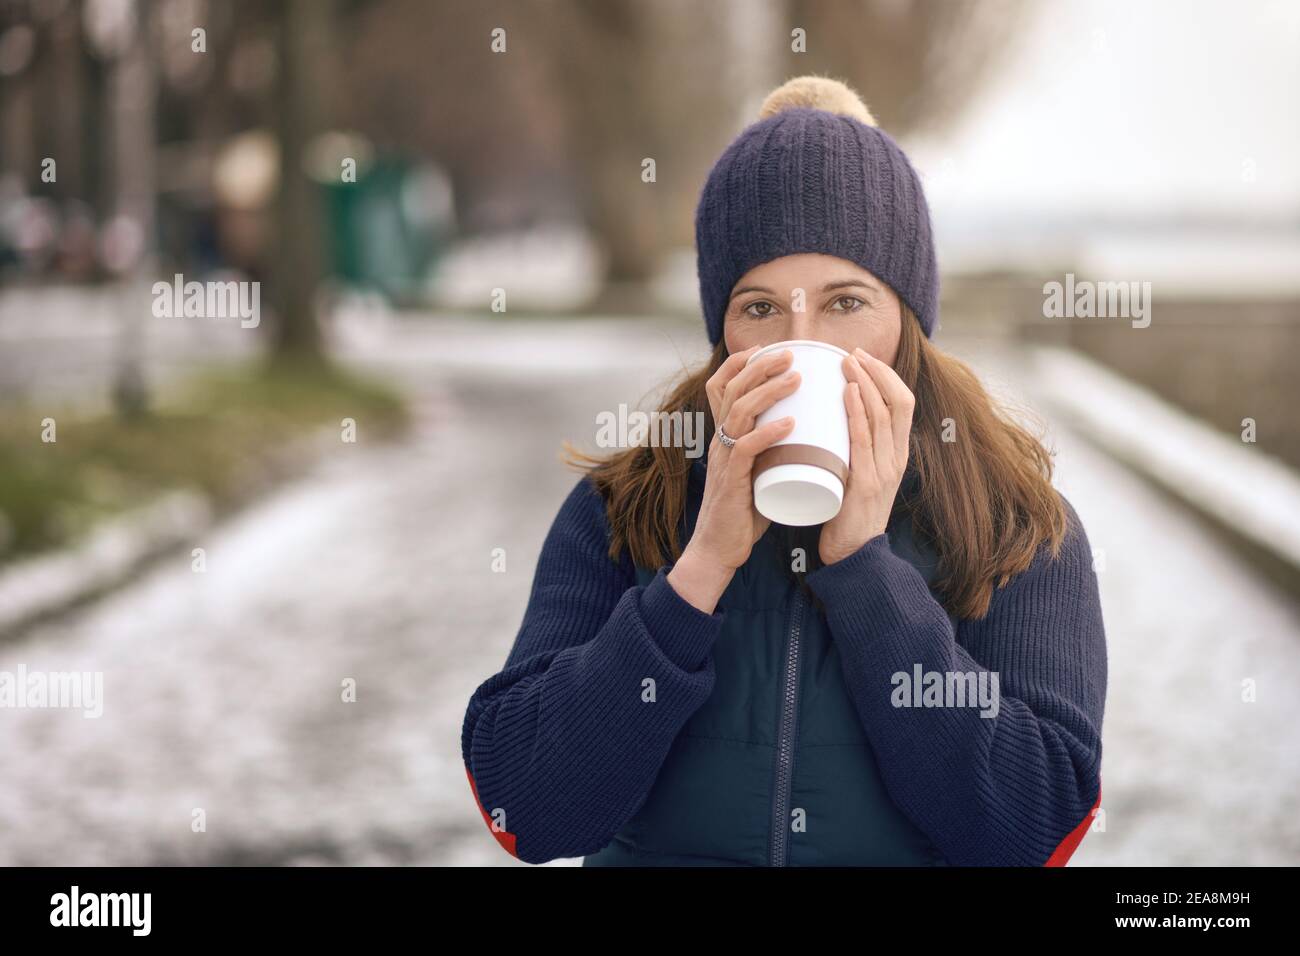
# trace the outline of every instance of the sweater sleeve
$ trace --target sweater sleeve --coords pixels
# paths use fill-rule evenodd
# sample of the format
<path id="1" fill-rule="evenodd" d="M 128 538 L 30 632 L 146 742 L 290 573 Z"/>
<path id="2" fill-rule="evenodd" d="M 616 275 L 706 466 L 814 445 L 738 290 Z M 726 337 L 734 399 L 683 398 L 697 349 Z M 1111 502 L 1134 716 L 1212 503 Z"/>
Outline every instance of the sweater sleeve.
<path id="1" fill-rule="evenodd" d="M 1056 559 L 1043 543 L 1030 567 L 994 591 L 989 611 L 982 620 L 961 620 L 958 632 L 918 571 L 891 551 L 887 533 L 878 535 L 849 557 L 808 574 L 808 583 L 826 606 L 828 623 L 841 654 L 846 680 L 893 800 L 955 865 L 1061 865 L 1077 845 L 1100 796 L 1101 733 L 1107 676 L 1107 657 L 1097 581 L 1088 539 L 1074 508 L 1062 496 L 1070 527 Z M 919 673 L 962 674 L 985 672 L 997 677 L 997 706 L 898 706 L 894 692 L 904 674 L 912 684 Z"/>
<path id="2" fill-rule="evenodd" d="M 722 612 L 704 613 L 679 596 L 665 577 L 672 565 L 663 565 L 649 584 L 639 585 L 629 556 L 617 563 L 607 556 L 609 528 L 600 491 L 584 475 L 560 508 L 544 542 L 523 621 L 503 669 L 480 685 L 469 701 L 462 728 L 462 755 L 473 796 L 495 839 L 519 859 L 533 863 L 588 854 L 604 847 L 643 803 L 677 734 L 712 691 L 715 675 L 710 650 L 721 629 Z"/>

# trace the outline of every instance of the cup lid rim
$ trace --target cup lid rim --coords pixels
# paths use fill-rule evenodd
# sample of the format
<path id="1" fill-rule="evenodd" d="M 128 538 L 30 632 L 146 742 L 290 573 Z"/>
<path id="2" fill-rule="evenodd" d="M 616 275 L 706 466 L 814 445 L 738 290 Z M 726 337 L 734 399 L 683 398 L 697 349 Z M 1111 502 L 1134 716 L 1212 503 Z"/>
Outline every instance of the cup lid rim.
<path id="1" fill-rule="evenodd" d="M 770 344 L 760 349 L 747 359 L 746 365 L 750 364 L 759 357 L 772 351 L 793 346 L 814 346 L 832 351 L 842 356 L 848 356 L 850 353 L 835 345 L 817 340 L 795 339 Z"/>

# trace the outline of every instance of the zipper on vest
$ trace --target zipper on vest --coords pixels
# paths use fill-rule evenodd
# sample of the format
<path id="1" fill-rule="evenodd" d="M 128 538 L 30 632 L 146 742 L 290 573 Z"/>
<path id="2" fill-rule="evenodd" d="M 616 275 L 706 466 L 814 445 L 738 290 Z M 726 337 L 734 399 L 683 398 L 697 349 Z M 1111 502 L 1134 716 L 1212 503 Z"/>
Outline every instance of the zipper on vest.
<path id="1" fill-rule="evenodd" d="M 783 677 L 781 701 L 782 707 L 776 753 L 776 766 L 772 813 L 771 866 L 785 866 L 787 862 L 790 806 L 792 784 L 795 731 L 799 685 L 800 642 L 804 603 L 803 591 L 796 584 Z"/>

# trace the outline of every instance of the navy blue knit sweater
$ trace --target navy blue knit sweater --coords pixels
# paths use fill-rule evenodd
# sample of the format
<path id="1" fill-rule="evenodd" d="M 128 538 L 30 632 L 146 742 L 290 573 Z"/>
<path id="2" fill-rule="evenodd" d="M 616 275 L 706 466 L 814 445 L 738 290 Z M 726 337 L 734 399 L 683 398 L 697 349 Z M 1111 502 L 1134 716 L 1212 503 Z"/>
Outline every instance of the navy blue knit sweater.
<path id="1" fill-rule="evenodd" d="M 1105 640 L 1091 548 L 1074 508 L 1063 498 L 1071 526 L 1056 560 L 1043 545 L 1033 565 L 995 592 L 986 618 L 954 626 L 917 569 L 891 551 L 887 532 L 868 541 L 854 555 L 809 573 L 807 583 L 821 600 L 843 662 L 844 676 L 895 802 L 954 865 L 1062 865 L 1081 840 L 1100 801 L 1101 730 L 1107 677 Z M 721 627 L 724 612 L 704 613 L 680 597 L 667 580 L 667 564 L 647 586 L 638 586 L 630 557 L 616 563 L 607 556 L 609 529 L 601 496 L 585 475 L 567 496 L 545 539 L 524 619 L 504 668 L 479 686 L 469 702 L 462 729 L 462 753 L 471 790 L 497 840 L 527 863 L 587 855 L 605 846 L 642 805 L 677 734 L 714 688 L 710 649 Z M 995 671 L 1000 677 L 1000 710 L 992 719 L 969 707 L 896 708 L 880 690 L 896 672 L 912 673 L 918 661 L 925 671 Z M 626 689 L 654 677 L 660 704 L 648 708 Z"/>

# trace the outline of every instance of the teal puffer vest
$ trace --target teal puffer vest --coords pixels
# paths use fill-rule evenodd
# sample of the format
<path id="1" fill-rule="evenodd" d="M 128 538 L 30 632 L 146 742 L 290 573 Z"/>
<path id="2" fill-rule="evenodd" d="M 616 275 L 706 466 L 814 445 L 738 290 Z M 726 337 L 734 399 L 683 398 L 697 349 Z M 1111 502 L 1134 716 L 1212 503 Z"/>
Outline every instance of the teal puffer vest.
<path id="1" fill-rule="evenodd" d="M 785 572 L 789 560 L 773 525 L 757 543 L 719 601 L 724 623 L 711 653 L 717 678 L 712 694 L 686 724 L 670 750 L 644 804 L 605 848 L 584 858 L 583 866 L 710 865 L 934 866 L 947 864 L 931 841 L 892 803 L 843 677 L 840 658 L 825 616 Z M 931 581 L 935 564 L 934 552 L 920 546 L 901 508 L 889 526 L 891 549 Z M 703 458 L 692 470 L 685 525 L 689 541 L 703 488 Z M 649 584 L 657 570 L 637 566 L 638 584 Z"/>

